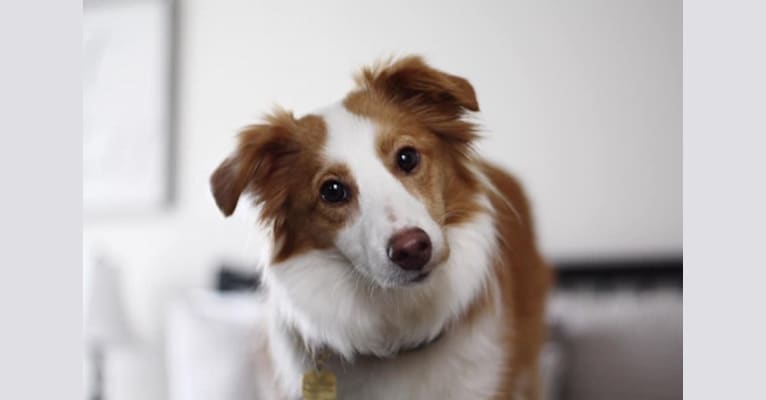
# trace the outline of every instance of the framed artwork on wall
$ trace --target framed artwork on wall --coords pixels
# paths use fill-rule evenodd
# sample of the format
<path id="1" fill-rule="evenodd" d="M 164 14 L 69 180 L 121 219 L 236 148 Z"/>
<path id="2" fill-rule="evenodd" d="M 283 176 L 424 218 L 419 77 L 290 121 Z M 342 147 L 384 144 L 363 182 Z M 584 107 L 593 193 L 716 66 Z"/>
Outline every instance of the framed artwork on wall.
<path id="1" fill-rule="evenodd" d="M 83 37 L 83 203 L 85 215 L 95 215 L 158 210 L 171 204 L 173 193 L 174 162 L 173 158 L 174 28 L 174 2 L 169 0 L 86 0 L 84 4 Z"/>

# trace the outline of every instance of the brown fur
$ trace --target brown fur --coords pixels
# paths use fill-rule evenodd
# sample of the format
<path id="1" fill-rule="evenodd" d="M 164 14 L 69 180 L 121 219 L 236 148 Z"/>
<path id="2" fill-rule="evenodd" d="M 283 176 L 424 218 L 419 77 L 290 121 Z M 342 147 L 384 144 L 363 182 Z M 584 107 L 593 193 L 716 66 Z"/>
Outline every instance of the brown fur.
<path id="1" fill-rule="evenodd" d="M 211 177 L 211 186 L 217 203 L 226 216 L 232 214 L 242 193 L 247 192 L 253 195 L 255 203 L 261 206 L 261 220 L 272 227 L 276 248 L 272 259 L 276 262 L 308 250 L 327 248 L 332 245 L 335 233 L 358 207 L 353 194 L 355 190 L 348 169 L 342 165 L 328 165 L 322 160 L 320 151 L 326 139 L 326 129 L 320 117 L 309 115 L 297 120 L 288 112 L 278 111 L 266 118 L 267 123 L 249 126 L 240 133 L 237 149 L 234 154 L 223 162 Z M 331 177 L 351 183 L 352 201 L 342 205 L 329 205 L 319 200 L 319 189 L 320 185 Z"/>
<path id="2" fill-rule="evenodd" d="M 518 391 L 525 394 L 524 399 L 537 399 L 540 395 L 537 359 L 545 336 L 544 319 L 545 301 L 552 278 L 550 271 L 537 249 L 529 206 L 519 183 L 512 177 L 500 169 L 485 162 L 482 168 L 502 196 L 493 193 L 490 197 L 496 212 L 498 235 L 501 239 L 499 256 L 495 265 L 495 275 L 500 287 L 506 317 L 507 362 L 509 372 L 496 399 L 506 399 Z"/>

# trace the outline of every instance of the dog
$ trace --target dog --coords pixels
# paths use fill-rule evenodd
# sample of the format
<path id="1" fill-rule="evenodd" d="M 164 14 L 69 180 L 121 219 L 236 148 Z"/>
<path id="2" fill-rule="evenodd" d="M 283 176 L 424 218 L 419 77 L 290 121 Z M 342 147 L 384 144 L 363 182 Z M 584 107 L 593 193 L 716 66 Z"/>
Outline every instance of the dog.
<path id="1" fill-rule="evenodd" d="M 553 276 L 536 245 L 529 205 L 517 179 L 477 155 L 473 145 L 480 136 L 475 120 L 479 107 L 473 86 L 465 79 L 434 68 L 418 56 L 408 56 L 365 67 L 355 78 L 356 86 L 342 101 L 299 118 L 281 109 L 266 116 L 264 121 L 241 130 L 235 151 L 213 172 L 209 182 L 217 205 L 226 217 L 233 213 L 241 197 L 249 197 L 268 236 L 269 261 L 262 272 L 268 315 L 264 351 L 273 374 L 273 398 L 298 399 L 305 389 L 305 375 L 318 371 L 332 376 L 329 390 L 342 399 L 538 399 L 541 395 L 538 355 L 545 337 L 544 321 L 545 301 Z"/>

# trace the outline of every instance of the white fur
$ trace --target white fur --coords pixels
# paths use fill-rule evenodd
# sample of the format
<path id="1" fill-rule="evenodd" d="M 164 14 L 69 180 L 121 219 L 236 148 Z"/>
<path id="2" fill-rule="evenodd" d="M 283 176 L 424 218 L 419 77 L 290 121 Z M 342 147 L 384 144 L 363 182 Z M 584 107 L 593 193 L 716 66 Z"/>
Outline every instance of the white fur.
<path id="1" fill-rule="evenodd" d="M 264 269 L 264 281 L 267 288 L 271 312 L 269 346 L 275 362 L 279 386 L 292 398 L 300 397 L 300 376 L 311 367 L 310 351 L 326 347 L 340 356 L 330 366 L 337 374 L 341 397 L 354 399 L 453 398 L 488 398 L 498 385 L 504 354 L 499 342 L 498 316 L 484 315 L 475 325 L 450 327 L 450 323 L 466 311 L 471 302 L 491 284 L 488 278 L 497 240 L 491 205 L 485 195 L 478 195 L 477 200 L 485 209 L 469 221 L 442 231 L 429 215 L 423 203 L 410 194 L 385 168 L 377 156 L 374 145 L 376 130 L 373 122 L 353 115 L 339 105 L 323 112 L 329 135 L 325 151 L 328 160 L 346 163 L 359 188 L 360 213 L 337 236 L 336 249 L 310 251 Z M 386 257 L 385 246 L 389 236 L 400 228 L 418 226 L 431 236 L 435 255 L 449 245 L 449 256 L 423 283 L 408 286 L 397 285 L 397 270 Z M 426 349 L 384 360 L 371 357 L 356 358 L 356 354 L 374 354 L 385 357 L 439 335 L 446 330 L 444 337 Z M 500 313 L 500 303 L 495 298 L 495 311 Z M 395 222 L 386 217 L 386 213 L 394 213 Z"/>

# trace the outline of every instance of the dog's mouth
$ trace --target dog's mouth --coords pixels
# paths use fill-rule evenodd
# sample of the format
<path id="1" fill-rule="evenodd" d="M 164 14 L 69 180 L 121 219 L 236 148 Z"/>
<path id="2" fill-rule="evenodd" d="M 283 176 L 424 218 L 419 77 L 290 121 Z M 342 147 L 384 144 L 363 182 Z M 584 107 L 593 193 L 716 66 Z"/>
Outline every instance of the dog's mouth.
<path id="1" fill-rule="evenodd" d="M 415 272 L 400 272 L 381 277 L 380 276 L 376 276 L 361 268 L 357 267 L 352 264 L 352 266 L 354 273 L 358 274 L 361 278 L 368 281 L 373 285 L 383 289 L 391 289 L 413 287 L 418 286 L 426 282 L 433 271 L 431 270 Z"/>
<path id="2" fill-rule="evenodd" d="M 418 274 L 408 282 L 412 283 L 410 284 L 415 284 L 420 283 L 424 281 L 429 277 L 430 273 L 430 271 L 426 271 L 428 272 L 422 272 Z"/>
<path id="3" fill-rule="evenodd" d="M 398 274 L 395 276 L 388 279 L 384 282 L 378 282 L 378 285 L 385 288 L 389 288 L 393 289 L 398 288 L 406 288 L 419 286 L 426 283 L 433 271 L 431 270 L 413 273 Z"/>

